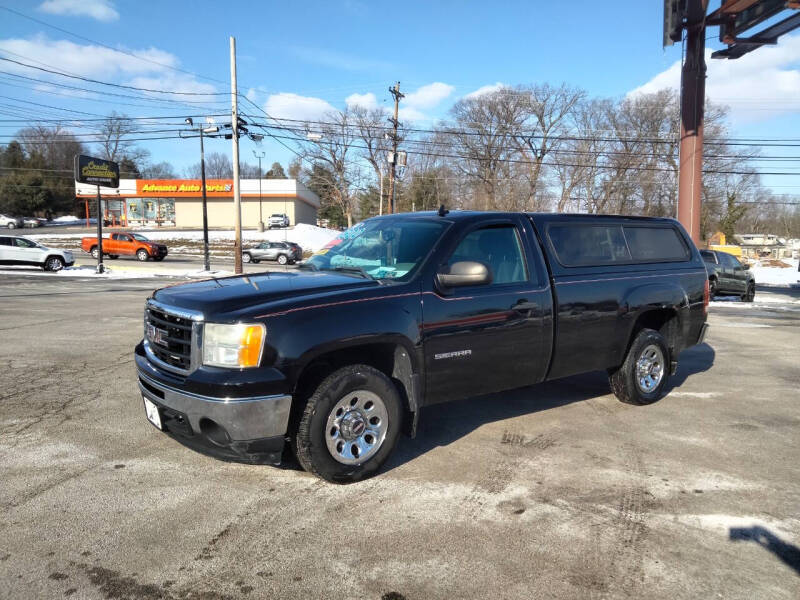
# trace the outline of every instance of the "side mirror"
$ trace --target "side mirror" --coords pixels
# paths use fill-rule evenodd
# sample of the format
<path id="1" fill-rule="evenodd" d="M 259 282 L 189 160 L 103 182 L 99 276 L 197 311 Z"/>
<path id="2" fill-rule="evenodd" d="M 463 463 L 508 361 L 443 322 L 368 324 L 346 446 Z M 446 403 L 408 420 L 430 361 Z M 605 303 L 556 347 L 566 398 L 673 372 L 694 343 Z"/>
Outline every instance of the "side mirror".
<path id="1" fill-rule="evenodd" d="M 440 287 L 444 289 L 458 287 L 490 284 L 493 278 L 489 269 L 485 264 L 475 261 L 460 261 L 444 267 L 440 269 L 436 276 L 437 282 Z"/>

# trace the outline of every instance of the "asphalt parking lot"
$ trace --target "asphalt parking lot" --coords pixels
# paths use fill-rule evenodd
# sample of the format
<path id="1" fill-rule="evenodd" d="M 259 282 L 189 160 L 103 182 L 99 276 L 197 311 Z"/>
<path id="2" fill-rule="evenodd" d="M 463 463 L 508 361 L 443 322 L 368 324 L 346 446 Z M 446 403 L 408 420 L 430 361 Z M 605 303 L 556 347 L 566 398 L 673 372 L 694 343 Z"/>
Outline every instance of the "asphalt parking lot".
<path id="1" fill-rule="evenodd" d="M 402 438 L 393 458 L 377 478 L 349 486 L 331 486 L 294 468 L 239 465 L 217 461 L 186 449 L 147 424 L 135 381 L 132 351 L 141 335 L 143 300 L 158 283 L 152 280 L 102 280 L 3 275 L 0 287 L 0 598 L 143 598 L 148 599 L 299 598 L 449 599 L 454 598 L 799 598 L 800 594 L 800 353 L 800 291 L 758 291 L 756 306 L 714 303 L 706 343 L 682 354 L 672 393 L 651 407 L 621 405 L 610 393 L 604 374 L 593 373 L 511 392 L 424 409 L 417 439 Z"/>

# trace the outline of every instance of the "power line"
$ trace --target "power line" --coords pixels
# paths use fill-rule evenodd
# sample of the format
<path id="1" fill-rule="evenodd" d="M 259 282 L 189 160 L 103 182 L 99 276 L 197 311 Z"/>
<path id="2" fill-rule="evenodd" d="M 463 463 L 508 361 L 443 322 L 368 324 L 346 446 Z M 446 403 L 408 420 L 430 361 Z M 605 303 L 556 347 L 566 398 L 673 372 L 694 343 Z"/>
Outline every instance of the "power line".
<path id="1" fill-rule="evenodd" d="M 25 14 L 5 6 L 0 5 L 0 8 L 21 17 L 32 21 L 74 37 L 108 49 L 134 58 L 149 63 L 168 69 L 219 83 L 226 84 L 226 82 L 173 66 L 140 56 L 134 53 L 119 49 L 95 40 L 91 39 Z"/>
<path id="2" fill-rule="evenodd" d="M 13 63 L 27 68 L 34 69 L 64 77 L 107 86 L 138 91 L 186 96 L 227 96 L 228 92 L 189 92 L 171 91 L 118 84 L 94 79 L 77 75 L 72 75 L 53 69 L 45 68 L 4 57 L 0 57 L 0 60 Z"/>

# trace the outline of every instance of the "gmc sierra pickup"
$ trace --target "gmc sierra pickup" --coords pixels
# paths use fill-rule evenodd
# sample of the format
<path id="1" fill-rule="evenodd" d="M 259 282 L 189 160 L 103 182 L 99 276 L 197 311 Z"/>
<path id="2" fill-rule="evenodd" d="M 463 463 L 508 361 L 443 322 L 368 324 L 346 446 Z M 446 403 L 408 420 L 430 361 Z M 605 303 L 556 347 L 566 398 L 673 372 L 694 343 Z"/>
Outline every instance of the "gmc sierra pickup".
<path id="1" fill-rule="evenodd" d="M 342 233 L 337 242 L 312 256 L 298 270 L 221 278 L 168 287 L 154 292 L 144 310 L 144 338 L 134 351 L 146 415 L 154 425 L 191 448 L 230 460 L 279 463 L 287 441 L 304 469 L 335 483 L 353 482 L 374 474 L 393 450 L 401 430 L 414 436 L 423 406 L 527 385 L 595 370 L 607 370 L 612 391 L 623 403 L 649 404 L 664 396 L 681 350 L 704 340 L 708 299 L 708 276 L 699 252 L 681 226 L 672 219 L 583 215 L 435 211 L 371 218 Z"/>

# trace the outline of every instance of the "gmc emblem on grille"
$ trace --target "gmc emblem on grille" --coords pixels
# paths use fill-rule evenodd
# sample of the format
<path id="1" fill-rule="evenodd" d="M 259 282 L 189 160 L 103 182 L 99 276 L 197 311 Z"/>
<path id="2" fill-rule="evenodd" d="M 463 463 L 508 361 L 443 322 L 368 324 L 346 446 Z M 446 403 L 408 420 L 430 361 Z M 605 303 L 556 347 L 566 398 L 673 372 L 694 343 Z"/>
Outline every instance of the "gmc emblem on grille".
<path id="1" fill-rule="evenodd" d="M 160 345 L 167 346 L 167 342 L 165 338 L 167 337 L 167 331 L 157 328 L 151 324 L 147 324 L 147 335 L 148 339 L 152 342 Z"/>

